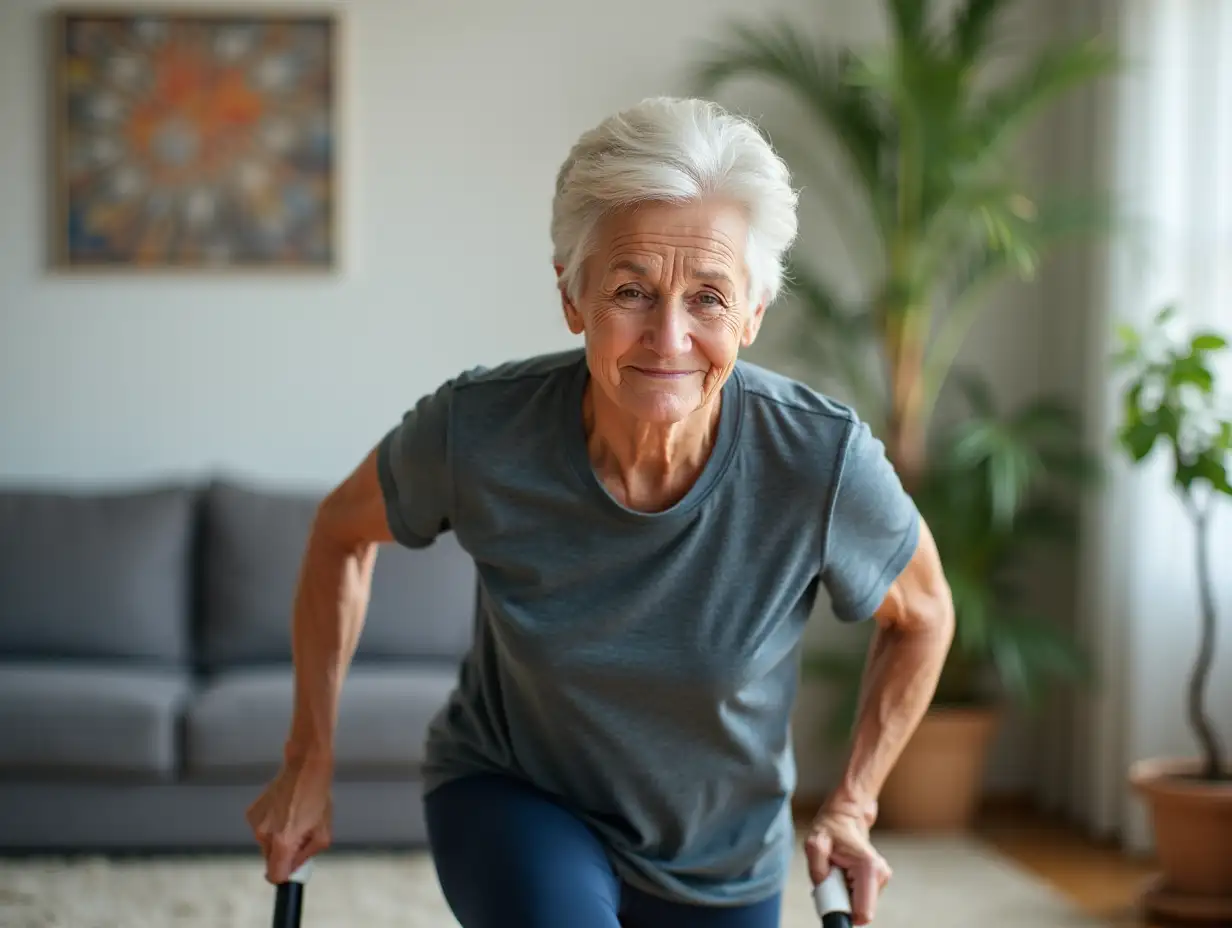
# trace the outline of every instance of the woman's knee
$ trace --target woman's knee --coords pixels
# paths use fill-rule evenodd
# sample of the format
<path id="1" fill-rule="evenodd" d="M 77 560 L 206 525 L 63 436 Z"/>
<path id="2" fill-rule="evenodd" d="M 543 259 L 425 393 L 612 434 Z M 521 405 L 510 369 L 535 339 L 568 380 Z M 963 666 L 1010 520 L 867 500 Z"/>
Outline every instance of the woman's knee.
<path id="1" fill-rule="evenodd" d="M 618 928 L 619 881 L 598 838 L 583 822 L 549 797 L 527 785 L 499 776 L 472 776 L 443 785 L 425 797 L 425 811 L 429 840 L 439 881 L 447 901 L 463 928 L 548 928 L 578 925 Z"/>

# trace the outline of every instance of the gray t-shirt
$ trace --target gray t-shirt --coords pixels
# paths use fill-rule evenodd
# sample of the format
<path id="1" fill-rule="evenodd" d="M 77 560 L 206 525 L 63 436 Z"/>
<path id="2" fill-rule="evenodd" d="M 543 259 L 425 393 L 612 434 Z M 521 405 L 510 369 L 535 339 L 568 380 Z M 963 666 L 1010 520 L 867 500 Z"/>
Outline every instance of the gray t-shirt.
<path id="1" fill-rule="evenodd" d="M 473 647 L 461 666 L 456 689 L 429 729 L 424 790 L 471 772 L 503 772 L 558 795 L 605 838 L 619 875 L 642 890 L 687 902 L 734 904 L 759 900 L 780 889 L 794 844 L 790 799 L 797 777 L 789 733 L 802 639 L 820 584 L 840 621 L 868 619 L 915 551 L 919 517 L 877 440 L 849 408 L 775 373 L 740 360 L 724 387 L 717 440 L 700 477 L 682 500 L 667 511 L 646 514 L 623 507 L 607 492 L 590 467 L 582 417 L 583 391 L 590 375 L 581 349 L 465 372 L 421 399 L 382 441 L 379 467 L 391 531 L 405 546 L 423 547 L 450 529 L 478 567 L 479 589 Z"/>

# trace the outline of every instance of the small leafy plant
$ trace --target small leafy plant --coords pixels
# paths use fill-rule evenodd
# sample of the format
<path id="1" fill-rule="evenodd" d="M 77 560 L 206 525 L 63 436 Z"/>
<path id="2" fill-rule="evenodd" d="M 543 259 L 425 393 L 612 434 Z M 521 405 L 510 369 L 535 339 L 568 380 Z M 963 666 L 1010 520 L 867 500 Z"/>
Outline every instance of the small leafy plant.
<path id="1" fill-rule="evenodd" d="M 1144 461 L 1157 449 L 1164 449 L 1171 461 L 1172 483 L 1194 528 L 1196 539 L 1196 566 L 1202 618 L 1200 647 L 1188 682 L 1188 721 L 1202 749 L 1202 780 L 1232 779 L 1225 765 L 1223 750 L 1205 708 L 1206 689 L 1215 652 L 1217 621 L 1211 579 L 1209 529 L 1211 513 L 1221 495 L 1232 496 L 1229 473 L 1232 468 L 1232 406 L 1218 388 L 1214 357 L 1229 344 L 1222 335 L 1207 330 L 1188 335 L 1175 305 L 1163 308 L 1143 330 L 1123 325 L 1118 332 L 1120 345 L 1114 360 L 1128 376 L 1122 395 L 1122 421 L 1117 434 L 1119 445 L 1135 464 Z"/>

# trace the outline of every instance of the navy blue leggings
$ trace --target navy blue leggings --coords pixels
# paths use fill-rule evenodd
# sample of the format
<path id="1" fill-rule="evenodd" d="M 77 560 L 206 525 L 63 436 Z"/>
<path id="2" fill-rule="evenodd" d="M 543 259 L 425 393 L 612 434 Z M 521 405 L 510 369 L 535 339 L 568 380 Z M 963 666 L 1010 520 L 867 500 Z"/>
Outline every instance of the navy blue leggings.
<path id="1" fill-rule="evenodd" d="M 619 880 L 597 835 L 584 823 L 545 794 L 511 779 L 492 775 L 479 775 L 460 779 L 436 788 L 425 799 L 426 826 L 438 878 L 447 902 L 463 928 L 779 928 L 780 897 L 744 907 L 699 907 L 669 902 L 640 892 Z"/>

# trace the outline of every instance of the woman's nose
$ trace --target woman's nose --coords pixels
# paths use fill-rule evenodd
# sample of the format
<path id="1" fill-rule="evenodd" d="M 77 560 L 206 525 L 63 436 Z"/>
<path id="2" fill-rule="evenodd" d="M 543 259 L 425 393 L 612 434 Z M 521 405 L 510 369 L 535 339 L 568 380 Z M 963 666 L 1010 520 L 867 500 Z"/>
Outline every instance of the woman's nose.
<path id="1" fill-rule="evenodd" d="M 648 346 L 662 357 L 675 357 L 688 352 L 690 344 L 689 316 L 682 300 L 676 297 L 670 297 L 662 300 L 651 315 L 645 339 Z"/>

